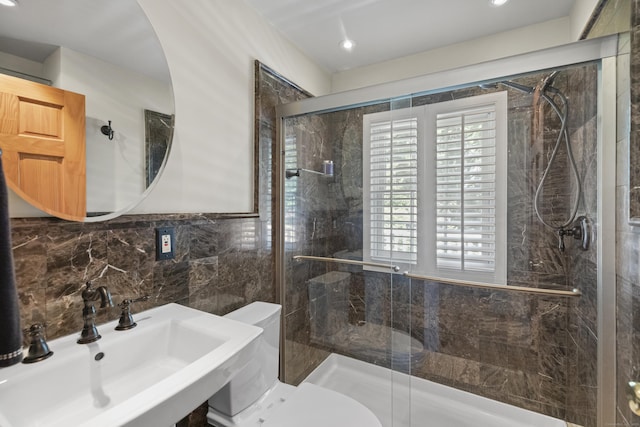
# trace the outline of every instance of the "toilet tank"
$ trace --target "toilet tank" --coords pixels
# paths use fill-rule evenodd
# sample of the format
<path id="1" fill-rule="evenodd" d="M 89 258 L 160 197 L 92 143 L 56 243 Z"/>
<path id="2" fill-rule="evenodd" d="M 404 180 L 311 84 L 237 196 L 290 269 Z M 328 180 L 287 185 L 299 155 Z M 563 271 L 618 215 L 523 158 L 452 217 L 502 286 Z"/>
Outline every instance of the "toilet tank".
<path id="1" fill-rule="evenodd" d="M 256 357 L 229 382 L 213 396 L 209 400 L 209 406 L 215 410 L 227 416 L 234 416 L 252 404 L 274 385 L 278 378 L 279 356 L 280 321 L 281 305 L 262 302 L 255 302 L 230 313 L 223 317 L 260 327 L 265 331 L 259 338 L 259 348 Z"/>

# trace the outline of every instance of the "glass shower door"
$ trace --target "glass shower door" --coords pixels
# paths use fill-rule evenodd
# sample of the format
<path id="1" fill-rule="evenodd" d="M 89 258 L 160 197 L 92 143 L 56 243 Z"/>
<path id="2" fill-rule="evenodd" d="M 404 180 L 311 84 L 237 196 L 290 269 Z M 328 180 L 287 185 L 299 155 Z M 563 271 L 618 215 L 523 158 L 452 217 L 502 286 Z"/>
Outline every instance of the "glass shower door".
<path id="1" fill-rule="evenodd" d="M 283 224 L 281 299 L 285 307 L 285 344 L 282 369 L 285 382 L 313 381 L 332 387 L 369 405 L 385 426 L 444 425 L 481 421 L 484 409 L 462 421 L 459 400 L 469 392 L 485 399 L 587 426 L 595 425 L 602 391 L 612 388 L 597 378 L 598 353 L 600 325 L 602 280 L 600 238 L 590 250 L 570 239 L 559 247 L 558 230 L 543 224 L 559 224 L 571 217 L 578 199 L 578 214 L 592 220 L 597 230 L 601 205 L 601 151 L 605 145 L 600 134 L 601 98 L 615 98 L 599 76 L 616 74 L 612 62 L 585 57 L 574 64 L 561 62 L 552 52 L 528 55 L 530 63 L 538 67 L 541 57 L 549 68 L 504 77 L 491 70 L 485 85 L 470 78 L 469 83 L 421 91 L 416 80 L 414 95 L 374 103 L 365 101 L 398 87 L 336 95 L 283 107 L 281 112 L 310 111 L 319 106 L 322 112 L 284 117 L 282 178 Z M 506 146 L 493 145 L 493 137 L 506 129 Z M 333 161 L 334 174 L 322 174 L 324 163 Z M 414 157 L 413 138 L 417 133 L 422 149 Z M 363 102 L 355 106 L 337 106 L 345 99 Z M 433 84 L 433 79 L 427 75 L 419 83 Z M 566 144 L 570 139 L 575 167 Z"/>
<path id="2" fill-rule="evenodd" d="M 411 423 L 410 377 L 414 356 L 422 354 L 420 341 L 412 337 L 411 282 L 402 276 L 401 268 L 394 260 L 406 261 L 407 251 L 415 242 L 412 217 L 416 215 L 414 191 L 416 176 L 408 172 L 417 160 L 412 149 L 394 147 L 396 160 L 391 160 L 388 143 L 381 140 L 373 144 L 364 136 L 363 116 L 386 111 L 391 115 L 394 103 L 383 103 L 326 113 L 286 118 L 282 132 L 283 150 L 282 222 L 283 276 L 281 291 L 284 342 L 281 378 L 287 383 L 296 384 L 308 381 L 348 395 L 371 409 L 385 427 L 409 427 Z M 411 145 L 416 131 L 403 124 L 393 131 L 380 125 L 375 132 L 378 138 L 396 132 L 395 138 Z M 327 173 L 326 163 L 333 163 L 333 173 Z M 372 256 L 371 243 L 378 249 Z M 392 218 L 396 228 L 391 230 Z"/>

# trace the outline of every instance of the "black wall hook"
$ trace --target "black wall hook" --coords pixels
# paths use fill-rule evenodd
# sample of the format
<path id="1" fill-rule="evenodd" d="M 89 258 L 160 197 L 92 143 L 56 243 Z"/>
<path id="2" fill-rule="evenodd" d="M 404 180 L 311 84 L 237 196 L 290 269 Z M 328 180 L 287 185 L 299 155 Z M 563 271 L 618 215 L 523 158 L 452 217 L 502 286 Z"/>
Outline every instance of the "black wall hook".
<path id="1" fill-rule="evenodd" d="M 103 125 L 101 128 L 101 133 L 108 137 L 109 140 L 113 140 L 114 134 L 114 132 L 111 126 L 111 120 L 108 121 L 108 127 L 107 125 Z"/>

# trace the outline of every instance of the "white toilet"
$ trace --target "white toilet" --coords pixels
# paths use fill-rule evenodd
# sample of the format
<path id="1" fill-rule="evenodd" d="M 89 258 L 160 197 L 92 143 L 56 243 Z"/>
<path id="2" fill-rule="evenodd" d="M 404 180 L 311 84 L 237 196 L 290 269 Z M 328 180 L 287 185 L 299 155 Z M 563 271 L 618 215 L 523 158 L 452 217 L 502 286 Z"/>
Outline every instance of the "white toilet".
<path id="1" fill-rule="evenodd" d="M 368 408 L 351 398 L 331 390 L 304 382 L 298 388 L 278 381 L 280 320 L 281 305 L 261 302 L 255 302 L 224 316 L 232 319 L 264 328 L 258 353 L 255 359 L 209 400 L 208 421 L 210 425 L 220 427 L 381 427 L 381 423 Z"/>

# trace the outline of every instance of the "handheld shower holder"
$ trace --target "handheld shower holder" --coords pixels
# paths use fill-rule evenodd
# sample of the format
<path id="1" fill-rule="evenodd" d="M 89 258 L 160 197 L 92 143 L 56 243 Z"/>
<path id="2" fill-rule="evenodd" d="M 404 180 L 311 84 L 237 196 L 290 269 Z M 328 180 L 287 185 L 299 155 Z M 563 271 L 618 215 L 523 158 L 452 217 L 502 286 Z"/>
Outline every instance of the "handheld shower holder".
<path id="1" fill-rule="evenodd" d="M 322 166 L 322 171 L 318 171 L 301 168 L 291 169 L 286 169 L 285 174 L 286 179 L 289 179 L 293 177 L 300 177 L 300 172 L 302 171 L 310 173 L 327 177 L 334 177 L 334 164 L 332 160 L 324 160 Z"/>

